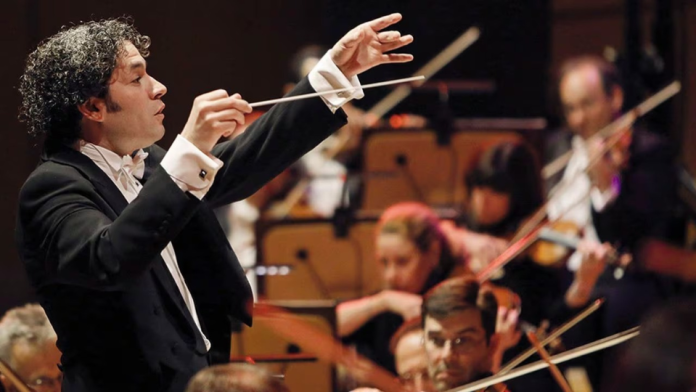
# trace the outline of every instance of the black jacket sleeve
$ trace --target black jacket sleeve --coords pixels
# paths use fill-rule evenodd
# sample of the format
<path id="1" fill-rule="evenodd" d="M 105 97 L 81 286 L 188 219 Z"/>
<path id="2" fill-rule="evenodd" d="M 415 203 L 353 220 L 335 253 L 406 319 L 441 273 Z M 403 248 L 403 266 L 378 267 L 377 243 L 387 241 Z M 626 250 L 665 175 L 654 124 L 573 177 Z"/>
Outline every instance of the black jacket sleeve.
<path id="1" fill-rule="evenodd" d="M 321 98 L 318 97 L 275 105 L 270 111 L 259 118 L 241 135 L 230 141 L 217 145 L 213 150 L 213 154 L 223 161 L 224 165 L 217 174 L 213 185 L 204 198 L 215 207 L 243 199 L 249 196 L 292 164 L 347 122 L 347 118 L 344 112 L 340 109 L 334 115 Z M 288 96 L 315 92 L 305 77 Z"/>

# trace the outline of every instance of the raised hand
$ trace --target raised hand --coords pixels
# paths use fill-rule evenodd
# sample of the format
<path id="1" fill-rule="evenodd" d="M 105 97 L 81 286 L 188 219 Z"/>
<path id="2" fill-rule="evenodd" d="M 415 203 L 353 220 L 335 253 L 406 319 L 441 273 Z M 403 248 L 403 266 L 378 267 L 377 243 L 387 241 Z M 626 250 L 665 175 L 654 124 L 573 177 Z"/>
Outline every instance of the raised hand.
<path id="1" fill-rule="evenodd" d="M 332 60 L 345 76 L 350 78 L 378 65 L 388 63 L 401 63 L 410 61 L 414 58 L 411 54 L 392 53 L 386 53 L 412 43 L 413 39 L 411 35 L 402 36 L 398 31 L 380 31 L 402 20 L 401 14 L 396 13 L 361 24 L 350 31 L 334 45 L 331 52 Z"/>
<path id="2" fill-rule="evenodd" d="M 216 90 L 199 96 L 195 99 L 187 122 L 181 135 L 202 151 L 208 153 L 222 136 L 228 137 L 234 132 L 238 125 L 243 125 L 245 121 L 244 114 L 252 111 L 251 107 L 238 93 L 230 96 L 223 90 Z"/>

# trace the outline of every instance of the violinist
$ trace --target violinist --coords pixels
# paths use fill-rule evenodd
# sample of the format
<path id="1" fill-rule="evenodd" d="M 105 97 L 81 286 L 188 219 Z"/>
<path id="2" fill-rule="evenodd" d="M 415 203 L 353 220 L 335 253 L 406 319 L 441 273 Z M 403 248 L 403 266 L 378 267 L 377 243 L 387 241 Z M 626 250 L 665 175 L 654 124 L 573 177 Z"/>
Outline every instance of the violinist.
<path id="1" fill-rule="evenodd" d="M 615 333 L 637 325 L 642 314 L 669 294 L 669 283 L 653 275 L 641 273 L 628 273 L 620 280 L 604 267 L 610 254 L 609 245 L 620 252 L 630 254 L 647 238 L 676 239 L 679 235 L 672 210 L 676 203 L 676 173 L 673 166 L 673 152 L 661 137 L 637 127 L 623 137 L 615 149 L 603 156 L 600 163 L 586 171 L 590 157 L 605 142 L 592 137 L 619 116 L 623 105 L 623 92 L 618 71 L 614 65 L 598 57 L 582 57 L 569 60 L 562 66 L 559 77 L 558 91 L 568 129 L 553 133 L 547 141 L 546 157 L 549 161 L 571 150 L 570 159 L 561 175 L 549 180 L 550 193 L 549 218 L 573 221 L 585 242 L 584 252 L 577 252 L 570 257 L 568 267 L 582 274 L 583 255 L 592 254 L 587 266 L 591 278 L 600 272 L 593 285 L 571 286 L 567 295 L 574 296 L 567 304 L 572 308 L 582 306 L 593 297 L 605 297 L 606 303 L 594 328 L 582 328 L 586 333 L 595 335 L 579 338 L 589 341 Z M 567 182 L 561 190 L 559 184 L 563 181 Z"/>
<path id="2" fill-rule="evenodd" d="M 475 272 L 484 267 L 507 247 L 508 240 L 529 215 L 542 204 L 543 199 L 537 159 L 533 152 L 526 144 L 507 142 L 492 147 L 481 154 L 469 171 L 465 179 L 469 196 L 466 220 L 466 229 L 456 229 L 449 226 L 445 227 L 446 231 L 458 250 L 466 257 L 469 267 Z M 523 306 L 521 317 L 528 322 L 538 325 L 542 320 L 550 302 L 560 297 L 562 293 L 556 270 L 538 265 L 526 257 L 521 257 L 506 266 L 504 271 L 493 279 L 493 283 L 510 288 L 521 297 Z"/>

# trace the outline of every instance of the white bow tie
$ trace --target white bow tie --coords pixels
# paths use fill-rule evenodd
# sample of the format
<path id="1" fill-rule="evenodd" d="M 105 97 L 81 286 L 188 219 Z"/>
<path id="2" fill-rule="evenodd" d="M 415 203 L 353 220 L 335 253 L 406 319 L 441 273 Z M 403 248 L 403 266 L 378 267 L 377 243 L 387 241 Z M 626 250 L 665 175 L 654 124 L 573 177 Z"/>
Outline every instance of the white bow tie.
<path id="1" fill-rule="evenodd" d="M 127 155 L 122 157 L 121 170 L 133 176 L 138 179 L 142 179 L 144 174 L 145 164 L 145 160 L 149 154 L 140 149 L 134 157 Z"/>

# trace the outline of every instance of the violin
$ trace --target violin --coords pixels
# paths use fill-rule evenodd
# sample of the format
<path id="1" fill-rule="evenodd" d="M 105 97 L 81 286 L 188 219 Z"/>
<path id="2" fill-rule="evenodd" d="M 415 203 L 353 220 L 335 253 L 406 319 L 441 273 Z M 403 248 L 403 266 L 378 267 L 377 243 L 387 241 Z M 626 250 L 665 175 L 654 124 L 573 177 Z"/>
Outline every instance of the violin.
<path id="1" fill-rule="evenodd" d="M 544 266 L 557 267 L 565 261 L 569 255 L 569 250 L 577 250 L 581 240 L 578 235 L 579 230 L 573 222 L 559 221 L 549 226 L 543 227 L 538 231 L 537 236 L 538 241 L 529 249 L 528 254 L 534 262 Z M 607 264 L 616 267 L 614 273 L 614 277 L 618 280 L 622 278 L 626 269 L 632 262 L 632 257 L 630 254 L 617 252 L 613 247 L 607 258 Z"/>
<path id="2" fill-rule="evenodd" d="M 537 240 L 528 250 L 527 255 L 537 264 L 548 267 L 556 267 L 562 264 L 570 255 L 570 249 L 574 249 L 577 245 L 576 243 L 570 244 L 568 238 L 575 238 L 579 237 L 581 231 L 576 223 L 569 221 L 559 221 L 551 224 L 547 227 L 541 229 L 537 235 Z"/>

